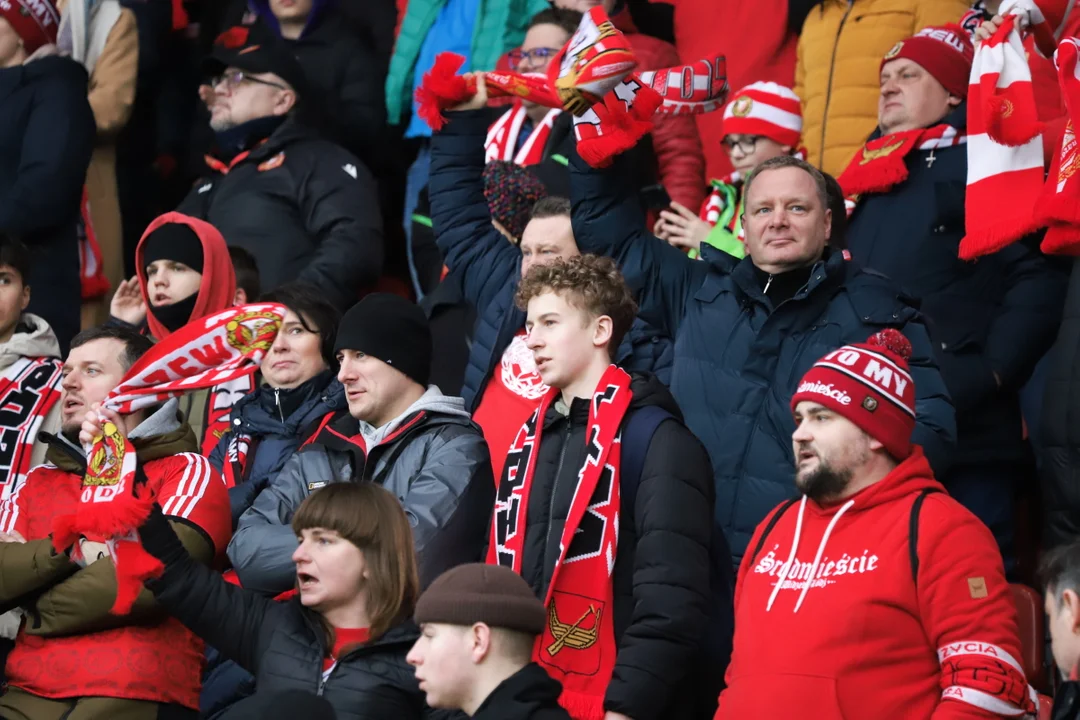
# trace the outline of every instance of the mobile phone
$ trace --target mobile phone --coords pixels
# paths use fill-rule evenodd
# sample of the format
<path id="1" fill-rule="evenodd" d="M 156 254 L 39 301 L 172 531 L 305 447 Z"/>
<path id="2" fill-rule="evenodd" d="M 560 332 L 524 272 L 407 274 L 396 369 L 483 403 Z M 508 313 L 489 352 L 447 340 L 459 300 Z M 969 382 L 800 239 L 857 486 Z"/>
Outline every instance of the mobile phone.
<path id="1" fill-rule="evenodd" d="M 654 184 L 641 189 L 641 195 L 643 203 L 648 210 L 661 210 L 669 208 L 672 201 L 666 189 L 660 184 Z"/>

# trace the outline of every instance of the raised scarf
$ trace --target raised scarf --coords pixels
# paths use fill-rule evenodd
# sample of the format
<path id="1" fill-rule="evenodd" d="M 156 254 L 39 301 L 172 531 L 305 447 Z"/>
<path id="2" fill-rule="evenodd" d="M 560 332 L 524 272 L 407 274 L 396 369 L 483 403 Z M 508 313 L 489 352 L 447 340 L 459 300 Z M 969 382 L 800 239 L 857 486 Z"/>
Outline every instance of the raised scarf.
<path id="1" fill-rule="evenodd" d="M 559 703 L 577 720 L 600 720 L 604 716 L 603 699 L 614 668 L 617 649 L 614 636 L 612 575 L 617 551 L 620 504 L 620 428 L 631 400 L 630 375 L 612 364 L 604 374 L 591 397 L 586 434 L 588 449 L 561 538 L 559 556 L 545 599 L 549 623 L 535 645 L 533 659 L 564 686 Z M 521 574 L 527 519 L 545 414 L 561 391 L 552 387 L 514 438 L 497 491 L 487 563 L 506 566 Z"/>
<path id="2" fill-rule="evenodd" d="M 916 150 L 923 151 L 955 146 L 967 142 L 967 134 L 947 124 L 940 124 L 929 128 L 898 132 L 869 140 L 859 151 L 837 179 L 846 197 L 860 196 L 869 193 L 885 193 L 908 178 L 909 172 L 905 159 L 909 153 Z"/>
<path id="3" fill-rule="evenodd" d="M 26 476 L 30 469 L 34 442 L 43 422 L 59 398 L 62 364 L 59 359 L 51 357 L 21 357 L 4 370 L 0 376 L 0 497 L 6 498 Z"/>
<path id="4" fill-rule="evenodd" d="M 596 6 L 584 15 L 577 31 L 553 59 L 546 78 L 532 74 L 493 72 L 484 73 L 489 97 L 515 96 L 531 100 L 543 106 L 565 109 L 575 115 L 575 131 L 579 151 L 585 161 L 597 168 L 608 164 L 614 156 L 634 145 L 652 126 L 651 118 L 657 112 L 668 114 L 702 113 L 722 108 L 727 96 L 726 63 L 723 55 L 682 66 L 631 74 L 637 65 L 628 40 L 608 19 L 602 7 Z M 442 52 L 415 92 L 419 114 L 436 132 L 446 124 L 442 112 L 467 100 L 476 93 L 476 79 L 456 75 L 465 60 L 460 56 Z M 647 87 L 650 91 L 634 101 L 641 87 Z"/>
<path id="5" fill-rule="evenodd" d="M 968 96 L 968 126 L 971 138 L 968 147 L 968 174 L 965 204 L 965 238 L 961 241 L 959 256 L 966 260 L 998 251 L 1038 228 L 1040 224 L 1031 211 L 1038 201 L 1044 184 L 1042 125 L 1038 119 L 1031 73 L 1021 33 L 1029 30 L 1034 35 L 1037 48 L 1048 56 L 1052 53 L 1064 18 L 1053 0 L 1004 0 L 998 12 L 1005 20 L 996 32 L 975 50 Z"/>
<path id="6" fill-rule="evenodd" d="M 80 205 L 80 214 L 77 222 L 76 229 L 80 260 L 81 300 L 88 300 L 102 297 L 107 294 L 111 286 L 104 273 L 103 264 L 103 255 L 96 237 L 87 189 L 84 185 Z"/>
<path id="7" fill-rule="evenodd" d="M 152 406 L 189 391 L 213 386 L 254 372 L 275 339 L 287 310 L 274 302 L 236 307 L 196 320 L 159 342 L 132 366 L 118 385 L 106 397 L 102 405 L 122 415 Z M 111 613 L 123 616 L 130 610 L 145 580 L 162 572 L 162 564 L 142 549 L 135 529 L 146 520 L 155 501 L 136 480 L 137 457 L 132 443 L 112 422 L 104 422 L 103 433 L 86 448 L 87 466 L 79 505 L 74 515 L 57 516 L 53 522 L 53 545 L 57 552 L 67 551 L 82 536 L 105 538 L 115 563 L 117 594 Z"/>
<path id="8" fill-rule="evenodd" d="M 1040 225 L 1049 227 L 1042 242 L 1042 251 L 1053 254 L 1080 255 L 1080 178 L 1077 174 L 1080 164 L 1077 144 L 1076 129 L 1080 124 L 1080 82 L 1077 78 L 1078 62 L 1080 55 L 1080 40 L 1069 38 L 1062 41 L 1053 57 L 1059 74 L 1059 82 L 1069 117 L 1062 141 L 1036 207 L 1036 217 Z"/>
<path id="9" fill-rule="evenodd" d="M 533 129 L 518 151 L 518 141 L 523 125 L 527 118 L 527 113 L 522 101 L 518 99 L 489 129 L 485 142 L 485 162 L 496 160 L 511 162 L 523 166 L 533 165 L 541 162 L 555 121 L 562 111 L 557 108 L 550 109 L 542 120 Z"/>

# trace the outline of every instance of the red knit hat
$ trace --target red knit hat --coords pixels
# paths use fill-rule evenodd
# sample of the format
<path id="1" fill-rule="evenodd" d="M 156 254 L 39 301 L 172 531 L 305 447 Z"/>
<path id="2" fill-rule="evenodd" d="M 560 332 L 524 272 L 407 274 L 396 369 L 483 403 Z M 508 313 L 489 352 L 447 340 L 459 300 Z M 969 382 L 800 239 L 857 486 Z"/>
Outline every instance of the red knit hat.
<path id="1" fill-rule="evenodd" d="M 950 24 L 945 26 L 925 28 L 912 37 L 897 43 L 883 57 L 880 67 L 896 59 L 907 58 L 924 68 L 952 95 L 962 98 L 966 98 L 974 52 L 974 48 L 967 32 L 960 25 Z"/>
<path id="2" fill-rule="evenodd" d="M 722 135 L 737 134 L 764 136 L 780 144 L 794 148 L 799 145 L 803 122 L 799 97 L 790 89 L 774 82 L 756 82 L 737 91 L 723 111 Z"/>
<path id="3" fill-rule="evenodd" d="M 810 401 L 826 407 L 845 417 L 884 445 L 891 455 L 900 460 L 906 459 L 911 451 L 911 437 L 915 424 L 915 388 L 906 363 L 912 351 L 909 341 L 898 330 L 886 329 L 870 337 L 866 343 L 842 347 L 825 355 L 804 375 L 791 402 L 793 411 L 800 401 Z"/>
<path id="4" fill-rule="evenodd" d="M 53 0 L 0 0 L 0 16 L 9 23 L 21 39 L 27 53 L 31 54 L 44 45 L 56 42 L 60 20 L 60 14 Z"/>

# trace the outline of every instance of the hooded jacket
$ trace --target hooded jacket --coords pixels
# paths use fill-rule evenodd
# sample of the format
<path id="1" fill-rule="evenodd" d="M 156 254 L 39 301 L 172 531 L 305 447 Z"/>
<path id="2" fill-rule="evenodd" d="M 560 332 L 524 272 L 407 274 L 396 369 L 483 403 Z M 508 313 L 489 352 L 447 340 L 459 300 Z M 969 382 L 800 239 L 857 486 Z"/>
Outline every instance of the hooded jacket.
<path id="1" fill-rule="evenodd" d="M 959 245 L 965 233 L 965 202 L 968 168 L 966 144 L 929 151 L 914 149 L 905 158 L 909 178 L 884 193 L 862 194 L 851 216 L 846 235 L 852 259 L 864 267 L 886 274 L 910 296 L 920 298 L 920 310 L 928 319 L 942 375 L 957 412 L 958 440 L 952 463 L 1025 462 L 1027 451 L 1017 393 L 1050 346 L 1060 324 L 1065 297 L 1065 281 L 1033 243 L 1018 241 L 973 263 L 959 260 Z M 941 121 L 963 133 L 967 126 L 967 106 L 964 102 Z M 939 477 L 948 484 L 947 473 Z"/>
<path id="2" fill-rule="evenodd" d="M 224 474 L 228 485 L 234 525 L 268 483 L 281 469 L 327 414 L 342 410 L 347 406 L 343 387 L 334 377 L 332 371 L 326 370 L 296 388 L 281 390 L 266 385 L 238 400 L 232 409 L 229 430 L 220 440 L 209 457 L 211 464 Z M 246 457 L 242 464 L 230 451 L 230 442 L 242 435 L 247 442 Z"/>
<path id="3" fill-rule="evenodd" d="M 141 237 L 135 253 L 136 271 L 139 279 L 140 291 L 147 308 L 147 322 L 151 335 L 158 340 L 162 340 L 172 332 L 156 318 L 151 305 L 144 256 L 144 247 L 148 236 L 165 224 L 173 223 L 187 225 L 201 241 L 203 252 L 203 269 L 196 302 L 189 321 L 223 310 L 233 305 L 236 288 L 235 274 L 225 241 L 221 233 L 210 223 L 176 212 L 169 212 L 160 216 L 151 223 Z"/>
<path id="4" fill-rule="evenodd" d="M 558 701 L 562 688 L 558 681 L 550 677 L 542 667 L 535 663 L 530 663 L 523 668 L 499 684 L 488 696 L 472 716 L 472 720 L 570 720 L 571 716 L 560 706 Z"/>
<path id="5" fill-rule="evenodd" d="M 228 554 L 243 586 L 274 596 L 293 587 L 296 572 L 291 557 L 296 547 L 296 537 L 288 523 L 303 500 L 314 490 L 334 482 L 376 481 L 400 499 L 412 526 L 419 563 L 421 585 L 425 587 L 443 571 L 460 563 L 480 561 L 495 491 L 488 450 L 479 428 L 472 423 L 461 399 L 442 395 L 436 386 L 430 386 L 423 396 L 399 417 L 377 429 L 350 416 L 346 410 L 326 417 L 312 441 L 297 451 L 241 517 Z"/>
<path id="6" fill-rule="evenodd" d="M 88 100 L 88 77 L 85 69 L 70 58 L 46 57 L 16 67 L 0 69 L 0 232 L 20 237 L 31 251 L 31 270 L 26 281 L 34 290 L 28 311 L 43 317 L 55 332 L 63 351 L 80 328 L 81 284 L 79 250 L 76 235 L 82 193 L 96 137 L 95 119 Z"/>
<path id="7" fill-rule="evenodd" d="M 230 246 L 243 247 L 255 257 L 263 287 L 274 288 L 297 278 L 322 289 L 328 301 L 343 311 L 355 304 L 361 291 L 371 288 L 381 275 L 384 256 L 383 228 L 375 182 L 369 169 L 343 148 L 320 137 L 315 131 L 290 118 L 260 144 L 234 157 L 228 164 L 214 160 L 208 174 L 198 181 L 176 210 L 215 225 Z"/>
<path id="8" fill-rule="evenodd" d="M 702 659 L 699 654 L 713 604 L 726 610 L 730 634 L 730 579 L 726 594 L 713 597 L 710 586 L 711 560 L 730 571 L 730 555 L 711 558 L 711 510 L 714 499 L 709 461 L 703 447 L 681 422 L 681 413 L 669 391 L 653 376 L 634 374 L 631 385 L 632 398 L 623 426 L 624 430 L 635 412 L 649 406 L 661 407 L 673 416 L 656 427 L 641 468 L 633 507 L 621 510 L 613 576 L 613 626 L 617 648 L 614 670 L 604 701 L 604 708 L 640 720 L 676 719 L 701 717 L 689 708 L 695 683 L 685 682 Z M 525 525 L 521 574 L 539 598 L 545 599 L 560 552 L 560 542 L 587 452 L 588 398 L 576 398 L 569 407 L 559 401 L 551 405 L 544 419 Z M 731 634 L 711 654 L 726 657 Z M 720 675 L 722 664 L 711 669 Z"/>
<path id="9" fill-rule="evenodd" d="M 49 537 L 55 516 L 76 512 L 86 463 L 80 449 L 62 437 L 51 438 L 47 463 L 31 472 L 25 483 L 0 504 L 0 531 L 21 533 L 28 543 L 0 543 L 0 606 L 28 606 L 28 617 L 6 662 L 7 682 L 33 695 L 56 700 L 86 697 L 108 697 L 176 704 L 197 709 L 202 665 L 202 643 L 174 619 L 163 619 L 149 592 L 141 594 L 131 615 L 120 617 L 109 614 L 116 590 L 112 560 L 103 558 L 80 570 L 64 553 L 54 555 Z M 169 400 L 129 434 L 150 489 L 187 549 L 199 562 L 209 565 L 224 547 L 230 532 L 227 494 L 220 476 L 198 452 L 193 431 L 179 419 L 177 400 Z M 107 656 L 111 672 L 100 671 Z"/>
<path id="10" fill-rule="evenodd" d="M 38 425 L 36 429 L 31 429 L 27 437 L 33 441 L 29 468 L 39 466 L 45 459 L 47 444 L 43 439 L 38 439 L 38 433 L 56 434 L 60 425 L 60 405 L 58 396 L 60 389 L 62 363 L 60 349 L 55 333 L 44 319 L 30 313 L 23 313 L 10 340 L 0 345 L 0 379 L 17 377 L 30 368 L 33 360 L 44 360 L 41 372 L 49 375 L 35 375 L 47 380 L 44 384 L 34 381 L 29 389 L 35 396 L 45 392 L 55 393 L 53 401 L 44 414 L 29 420 L 36 407 L 40 407 L 36 401 L 9 402 L 9 398 L 0 394 L 0 408 L 10 408 L 0 416 L 4 427 L 10 429 L 22 427 L 28 421 Z M 16 457 L 0 465 L 0 484 L 8 482 L 12 462 L 17 462 Z M 17 387 L 11 388 L 11 392 L 22 394 L 28 391 L 25 381 Z"/>
<path id="11" fill-rule="evenodd" d="M 785 717 L 798 708 L 805 716 L 823 720 L 898 717 L 926 719 L 991 718 L 1018 714 L 1029 693 L 1021 666 L 1016 614 L 997 544 L 986 527 L 942 490 L 919 447 L 912 455 L 881 480 L 841 502 L 821 505 L 804 497 L 781 514 L 757 554 L 744 556 L 736 589 L 734 650 L 716 720 Z M 916 525 L 917 570 L 912 568 L 912 503 L 927 490 Z M 767 521 L 756 530 L 751 547 L 757 548 Z"/>

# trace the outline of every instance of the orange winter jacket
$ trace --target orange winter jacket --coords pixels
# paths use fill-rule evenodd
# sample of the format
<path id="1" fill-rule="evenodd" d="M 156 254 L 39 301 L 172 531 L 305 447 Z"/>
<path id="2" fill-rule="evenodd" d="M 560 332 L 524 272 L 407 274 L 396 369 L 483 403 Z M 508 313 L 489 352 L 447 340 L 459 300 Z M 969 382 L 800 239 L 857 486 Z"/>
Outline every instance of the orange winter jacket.
<path id="1" fill-rule="evenodd" d="M 835 176 L 840 174 L 877 125 L 880 58 L 897 43 L 927 26 L 957 22 L 970 6 L 970 0 L 824 0 L 808 14 L 797 47 L 795 91 L 803 103 L 803 139 L 810 163 Z"/>

